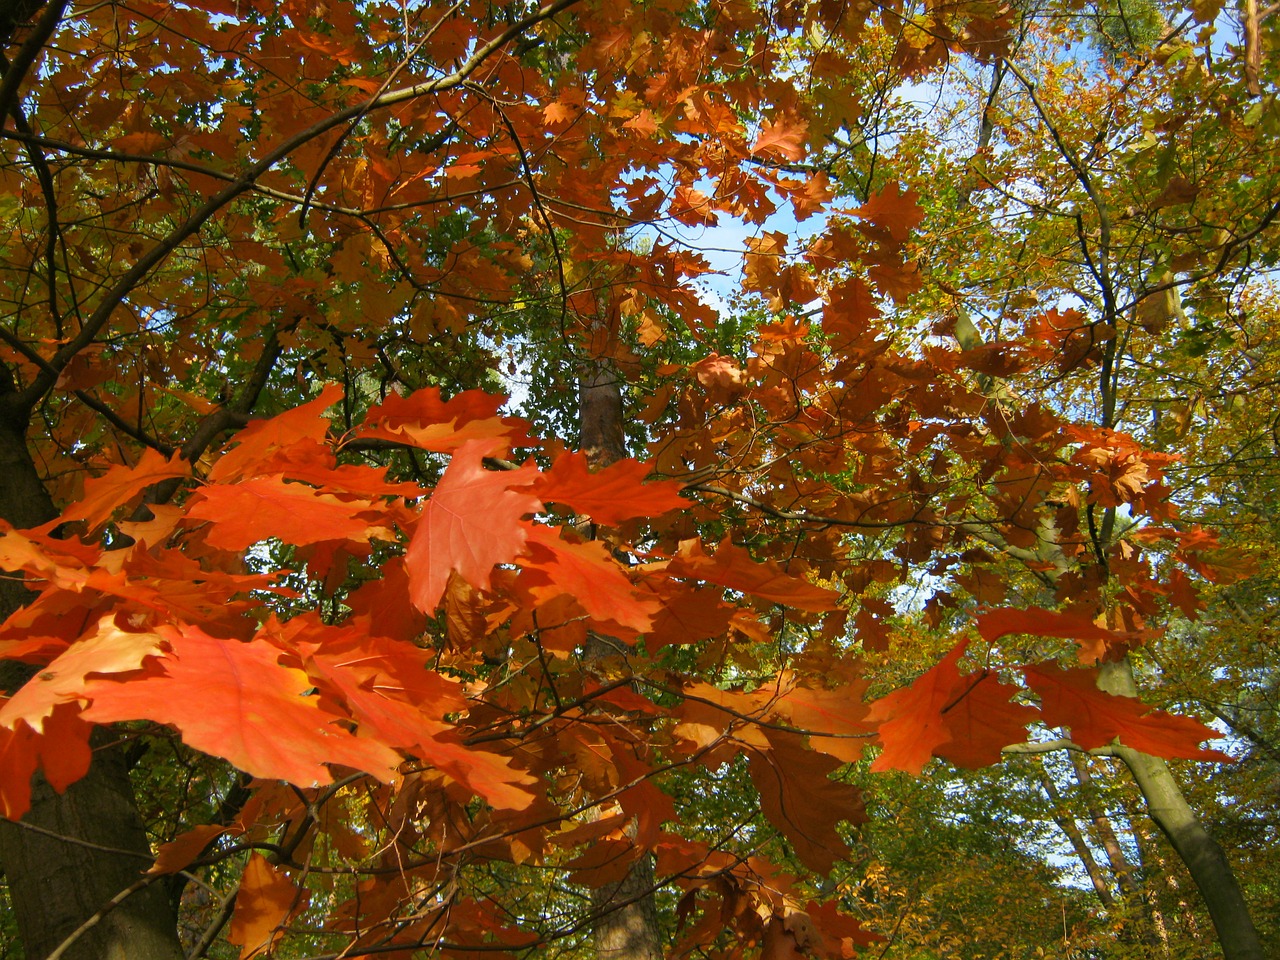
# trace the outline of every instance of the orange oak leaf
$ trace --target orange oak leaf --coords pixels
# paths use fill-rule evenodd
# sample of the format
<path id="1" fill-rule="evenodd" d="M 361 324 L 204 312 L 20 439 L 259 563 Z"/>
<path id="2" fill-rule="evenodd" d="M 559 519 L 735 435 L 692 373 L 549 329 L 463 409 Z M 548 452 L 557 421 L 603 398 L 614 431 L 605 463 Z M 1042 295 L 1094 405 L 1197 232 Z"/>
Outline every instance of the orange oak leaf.
<path id="1" fill-rule="evenodd" d="M 593 473 L 589 470 L 587 456 L 580 451 L 558 457 L 550 469 L 541 475 L 534 489 L 543 501 L 562 504 L 601 525 L 616 526 L 627 520 L 639 517 L 655 517 L 672 510 L 687 507 L 690 503 L 680 495 L 682 485 L 673 481 L 644 482 L 652 471 L 650 464 L 628 459 L 617 461 Z"/>
<path id="2" fill-rule="evenodd" d="M 844 765 L 839 760 L 806 748 L 803 736 L 769 728 L 765 733 L 770 747 L 766 752 L 750 751 L 748 770 L 761 798 L 761 808 L 765 815 L 788 839 L 801 862 L 814 871 L 825 874 L 849 851 L 835 826 L 841 820 L 856 824 L 867 820 L 860 789 L 830 779 L 829 775 Z"/>
<path id="3" fill-rule="evenodd" d="M 450 572 L 456 571 L 476 588 L 488 590 L 492 571 L 495 565 L 510 562 L 525 552 L 529 527 L 522 518 L 543 508 L 540 498 L 529 489 L 539 473 L 531 463 L 513 471 L 486 471 L 481 462 L 501 447 L 498 440 L 468 441 L 459 448 L 427 503 L 405 555 L 411 601 L 420 611 L 433 612 L 443 596 Z"/>
<path id="4" fill-rule="evenodd" d="M 245 479 L 237 484 L 205 486 L 188 511 L 189 518 L 211 522 L 205 537 L 210 546 L 236 552 L 268 538 L 276 538 L 288 544 L 303 545 L 332 540 L 366 541 L 380 531 L 389 539 L 390 531 L 359 517 L 361 504 L 346 502 L 331 494 L 322 493 L 305 484 L 286 482 L 281 475 Z"/>
<path id="5" fill-rule="evenodd" d="M 442 718 L 447 713 L 461 712 L 466 706 L 458 684 L 431 670 L 426 652 L 411 645 L 351 630 L 341 631 L 321 627 L 297 645 L 311 677 L 341 699 L 344 707 L 359 724 L 361 732 L 413 755 L 453 777 L 497 809 L 525 810 L 535 798 L 529 788 L 536 778 L 511 766 L 509 758 L 463 745 Z"/>
<path id="6" fill-rule="evenodd" d="M 93 701 L 83 716 L 98 723 L 128 720 L 149 720 L 175 727 L 190 747 L 224 759 L 253 776 L 307 786 L 331 782 L 328 763 L 361 769 L 389 783 L 401 758 L 391 748 L 374 739 L 350 734 L 341 725 L 342 717 L 322 710 L 320 697 L 309 695 L 315 684 L 304 671 L 280 665 L 281 648 L 261 639 L 246 642 L 211 637 L 192 625 L 179 629 L 159 628 L 173 652 L 153 663 L 159 665 L 150 675 L 122 682 L 100 679 L 86 683 L 83 693 Z"/>
<path id="7" fill-rule="evenodd" d="M 845 762 L 859 762 L 875 728 L 868 720 L 869 708 L 862 700 L 868 685 L 866 681 L 859 679 L 850 684 L 831 690 L 810 688 L 790 682 L 782 684 L 772 703 L 772 710 L 790 725 L 807 733 L 812 748 Z"/>
<path id="8" fill-rule="evenodd" d="M 919 777 L 926 762 L 933 756 L 936 749 L 950 740 L 952 735 L 943 712 L 963 691 L 963 681 L 956 666 L 968 643 L 962 640 L 936 665 L 918 678 L 908 687 L 897 690 L 871 703 L 868 720 L 877 725 L 884 750 L 869 768 L 874 772 L 900 768 Z"/>
<path id="9" fill-rule="evenodd" d="M 780 117 L 774 121 L 763 121 L 758 137 L 752 146 L 752 154 L 774 155 L 793 161 L 802 160 L 805 154 L 805 143 L 808 127 L 805 121 L 792 118 Z"/>
<path id="10" fill-rule="evenodd" d="M 17 723 L 14 728 L 0 727 L 0 812 L 9 820 L 19 820 L 30 809 L 32 775 L 39 766 L 50 785 L 60 793 L 88 772 L 92 756 L 89 739 L 93 727 L 83 720 L 77 707 L 70 703 L 58 705 L 43 722 L 43 733 L 37 732 L 24 722 Z"/>
<path id="11" fill-rule="evenodd" d="M 254 852 L 245 867 L 236 896 L 235 907 L 227 937 L 229 942 L 241 947 L 240 960 L 266 955 L 284 935 L 283 925 L 299 903 L 303 895 L 283 869 L 271 865 L 260 853 Z"/>
<path id="12" fill-rule="evenodd" d="M 659 607 L 658 599 L 641 594 L 623 572 L 603 542 L 572 543 L 561 539 L 554 528 L 534 524 L 528 530 L 530 549 L 528 559 L 521 563 L 526 570 L 536 570 L 540 576 L 532 581 L 529 591 L 535 595 L 566 594 L 573 597 L 587 614 L 598 621 L 613 622 L 640 632 L 648 630 Z M 538 580 L 545 580 L 545 588 Z"/>
<path id="13" fill-rule="evenodd" d="M 950 739 L 935 748 L 934 754 L 960 767 L 974 769 L 991 765 L 1001 761 L 1003 748 L 1026 739 L 1026 725 L 1036 720 L 1039 714 L 1034 707 L 1010 702 L 1020 688 L 1001 682 L 993 671 L 964 676 L 965 685 L 957 699 L 944 709 L 944 721 Z"/>
<path id="14" fill-rule="evenodd" d="M 342 398 L 343 390 L 339 384 L 328 384 L 315 400 L 274 417 L 252 423 L 234 437 L 234 446 L 220 457 L 208 474 L 211 483 L 225 483 L 241 477 L 250 477 L 257 474 L 262 461 L 268 461 L 278 453 L 302 440 L 321 441 L 327 437 L 330 423 L 323 413 Z"/>
<path id="15" fill-rule="evenodd" d="M 646 648 L 650 655 L 655 655 L 666 646 L 676 644 L 689 644 L 721 635 L 728 627 L 735 609 L 721 601 L 721 591 L 712 588 L 680 584 L 680 588 L 674 595 L 661 599 L 661 606 L 645 636 Z"/>
<path id="16" fill-rule="evenodd" d="M 159 847 L 154 864 L 145 872 L 150 875 L 163 875 L 172 874 L 184 869 L 194 861 L 211 841 L 232 828 L 221 824 L 200 824 L 191 828 Z"/>
<path id="17" fill-rule="evenodd" d="M 355 432 L 361 438 L 384 439 L 439 453 L 452 453 L 470 441 L 501 440 L 490 448 L 490 455 L 508 450 L 512 447 L 537 445 L 527 434 L 528 423 L 521 418 L 500 416 L 499 412 L 506 398 L 476 390 L 467 390 L 443 402 L 439 388 L 427 387 L 406 397 L 392 394 L 370 410 L 365 425 Z"/>
<path id="18" fill-rule="evenodd" d="M 672 576 L 693 578 L 802 610 L 822 613 L 833 608 L 839 595 L 834 591 L 816 586 L 800 578 L 784 573 L 773 560 L 757 562 L 745 548 L 735 546 L 727 535 L 712 557 L 705 553 L 700 540 L 692 539 L 681 542 L 677 556 L 669 562 L 668 571 Z"/>
<path id="19" fill-rule="evenodd" d="M 1008 634 L 1019 633 L 1075 640 L 1079 645 L 1079 656 L 1082 663 L 1091 663 L 1097 660 L 1111 659 L 1124 653 L 1136 640 L 1145 638 L 1147 634 L 1124 634 L 1099 626 L 1088 615 L 1068 612 L 1055 612 L 1036 607 L 1022 609 L 1002 609 L 979 615 L 977 619 L 978 631 L 985 641 L 992 642 Z"/>
<path id="20" fill-rule="evenodd" d="M 190 476 L 190 465 L 177 454 L 170 458 L 149 447 L 134 466 L 114 465 L 101 476 L 86 481 L 83 496 L 63 513 L 63 519 L 69 521 L 84 521 L 89 530 L 93 530 L 109 519 L 113 512 L 152 485 L 162 480 Z"/>
<path id="21" fill-rule="evenodd" d="M 24 721 L 38 732 L 43 732 L 45 720 L 59 704 L 82 698 L 87 676 L 98 674 L 122 674 L 140 669 L 147 657 L 160 655 L 163 642 L 161 636 L 153 632 L 122 631 L 110 616 L 102 618 L 95 633 L 73 643 L 18 690 L 0 709 L 0 725 L 13 729 L 19 720 Z"/>
<path id="22" fill-rule="evenodd" d="M 1094 669 L 1063 669 L 1053 662 L 1023 668 L 1028 684 L 1041 698 L 1041 712 L 1046 725 L 1070 727 L 1072 740 L 1085 749 L 1102 747 L 1117 739 L 1124 745 L 1155 756 L 1230 762 L 1232 758 L 1218 751 L 1200 748 L 1201 741 L 1217 738 L 1220 733 L 1197 720 L 1152 709 L 1137 698 L 1113 695 L 1097 688 L 1098 672 Z"/>

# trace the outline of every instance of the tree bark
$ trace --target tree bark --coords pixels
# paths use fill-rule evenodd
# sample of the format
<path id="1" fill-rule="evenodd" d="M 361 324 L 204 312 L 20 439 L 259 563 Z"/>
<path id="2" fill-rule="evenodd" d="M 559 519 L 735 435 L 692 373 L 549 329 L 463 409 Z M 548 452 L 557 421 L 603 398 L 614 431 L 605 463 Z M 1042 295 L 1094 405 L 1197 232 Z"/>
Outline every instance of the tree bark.
<path id="1" fill-rule="evenodd" d="M 1128 747 L 1116 746 L 1111 749 L 1129 767 L 1146 802 L 1150 816 L 1167 838 L 1187 868 L 1209 910 L 1226 960 L 1265 960 L 1262 945 L 1233 870 L 1222 848 L 1205 829 L 1187 803 L 1166 762 Z M 1119 661 L 1101 665 L 1098 687 L 1116 695 L 1137 696 L 1137 687 L 1128 657 Z"/>
<path id="2" fill-rule="evenodd" d="M 0 854 L 25 955 L 32 960 L 43 960 L 100 910 L 108 910 L 61 955 L 66 960 L 182 960 L 174 912 L 161 883 L 142 887 L 111 909 L 110 901 L 137 882 L 153 859 L 121 751 L 95 738 L 95 756 L 88 774 L 59 796 L 38 772 L 34 779 L 31 811 L 18 824 L 0 820 Z M 0 395 L 0 516 L 16 528 L 36 527 L 58 516 L 26 446 L 26 412 L 14 408 L 12 392 Z M 31 594 L 17 577 L 0 577 L 0 617 L 5 618 L 29 601 Z M 3 680 L 6 688 L 20 684 L 32 674 L 29 670 L 7 669 Z"/>
<path id="3" fill-rule="evenodd" d="M 653 858 L 645 852 L 618 883 L 592 890 L 593 938 L 597 960 L 662 960 L 654 894 L 655 880 Z M 585 361 L 578 370 L 579 390 L 580 446 L 592 468 L 604 467 L 626 456 L 623 423 L 623 406 L 620 377 L 613 364 L 603 360 Z M 615 651 L 615 645 L 607 638 L 591 636 L 583 655 L 587 658 L 606 656 Z"/>

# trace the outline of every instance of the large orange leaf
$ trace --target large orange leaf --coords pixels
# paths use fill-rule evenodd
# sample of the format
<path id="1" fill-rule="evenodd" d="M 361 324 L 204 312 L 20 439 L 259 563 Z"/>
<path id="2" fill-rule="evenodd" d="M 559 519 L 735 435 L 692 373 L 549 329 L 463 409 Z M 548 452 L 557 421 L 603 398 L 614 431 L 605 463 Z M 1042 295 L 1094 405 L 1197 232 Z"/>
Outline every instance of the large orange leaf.
<path id="1" fill-rule="evenodd" d="M 210 546 L 227 550 L 243 550 L 258 542 L 273 537 L 294 545 L 303 545 L 332 540 L 364 541 L 381 529 L 388 538 L 391 532 L 358 516 L 363 504 L 352 504 L 299 483 L 288 483 L 279 475 L 249 479 L 233 485 L 213 485 L 204 487 L 188 511 L 188 517 L 212 523 L 205 537 Z"/>
<path id="2" fill-rule="evenodd" d="M 642 595 L 625 575 L 604 544 L 598 541 L 571 543 L 560 538 L 554 528 L 536 524 L 529 528 L 530 556 L 523 564 L 527 570 L 537 570 L 538 579 L 545 578 L 545 587 L 534 581 L 529 590 L 536 596 L 570 595 L 595 620 L 607 622 L 611 621 L 640 632 L 648 630 L 660 606 L 655 597 Z"/>
<path id="3" fill-rule="evenodd" d="M 91 531 L 107 520 L 115 510 L 152 485 L 166 479 L 189 476 L 191 466 L 178 455 L 168 458 L 149 447 L 134 466 L 115 465 L 110 468 L 102 476 L 86 481 L 84 495 L 64 512 L 63 519 L 69 521 L 82 520 Z"/>
<path id="4" fill-rule="evenodd" d="M 1088 615 L 1068 612 L 1055 612 L 1036 607 L 1022 609 L 1002 609 L 979 615 L 977 619 L 977 626 L 982 639 L 992 642 L 1008 634 L 1023 633 L 1035 636 L 1055 637 L 1074 640 L 1080 645 L 1079 657 L 1082 663 L 1090 663 L 1116 652 L 1122 653 L 1143 635 L 1127 635 L 1098 626 Z"/>
<path id="5" fill-rule="evenodd" d="M 809 733 L 811 747 L 844 762 L 856 762 L 861 759 L 864 749 L 872 740 L 874 725 L 868 721 L 869 707 L 862 702 L 868 684 L 861 680 L 833 689 L 816 689 L 799 685 L 789 678 L 781 685 L 771 708 L 792 726 Z"/>
<path id="6" fill-rule="evenodd" d="M 681 485 L 673 481 L 644 482 L 652 470 L 651 465 L 631 459 L 620 460 L 593 473 L 589 470 L 587 457 L 581 451 L 560 456 L 549 471 L 540 477 L 535 489 L 543 501 L 559 503 L 603 526 L 614 526 L 635 517 L 656 517 L 670 510 L 687 507 L 689 503 L 680 495 Z"/>
<path id="7" fill-rule="evenodd" d="M 14 728 L 0 727 L 0 814 L 11 820 L 19 820 L 30 808 L 32 775 L 41 766 L 48 783 L 60 793 L 87 773 L 93 755 L 88 740 L 93 727 L 84 721 L 75 705 L 68 703 L 57 706 L 43 722 L 43 733 L 36 732 L 25 721 L 17 723 Z"/>
<path id="8" fill-rule="evenodd" d="M 951 738 L 933 750 L 936 755 L 960 767 L 974 769 L 994 764 L 1001 760 L 1003 748 L 1026 739 L 1026 725 L 1037 719 L 1038 711 L 1031 706 L 1011 703 L 1011 698 L 1020 688 L 1000 682 L 995 673 L 985 672 L 963 677 L 964 685 L 957 699 L 944 709 L 944 723 Z"/>
<path id="9" fill-rule="evenodd" d="M 94 633 L 72 644 L 17 691 L 0 709 L 0 726 L 14 728 L 20 719 L 39 732 L 43 731 L 45 721 L 57 705 L 81 698 L 87 676 L 95 674 L 120 674 L 140 669 L 146 657 L 160 654 L 163 641 L 160 635 L 151 631 L 135 632 L 121 630 L 111 617 L 104 617 Z"/>
<path id="10" fill-rule="evenodd" d="M 1117 739 L 1124 745 L 1158 757 L 1229 761 L 1230 757 L 1218 751 L 1200 748 L 1201 741 L 1217 738 L 1219 733 L 1197 720 L 1152 709 L 1137 698 L 1113 695 L 1097 688 L 1097 671 L 1093 669 L 1063 669 L 1053 662 L 1022 668 L 1028 683 L 1042 698 L 1041 710 L 1045 724 L 1070 728 L 1072 740 L 1085 749 L 1102 747 Z"/>
<path id="11" fill-rule="evenodd" d="M 99 723 L 129 720 L 149 720 L 175 727 L 190 747 L 225 759 L 252 776 L 285 780 L 304 787 L 332 781 L 327 764 L 339 764 L 368 772 L 383 780 L 391 780 L 401 757 L 382 742 L 348 733 L 340 724 L 343 718 L 322 709 L 320 698 L 309 694 L 315 684 L 304 671 L 280 665 L 281 648 L 260 639 L 247 642 L 214 638 L 189 625 L 179 632 L 164 632 L 173 650 L 151 675 L 122 682 L 94 680 L 85 685 L 84 692 L 93 702 L 83 716 Z"/>
<path id="12" fill-rule="evenodd" d="M 209 472 L 208 478 L 211 482 L 222 483 L 259 474 L 263 461 L 270 461 L 276 454 L 302 440 L 321 441 L 328 435 L 329 423 L 323 412 L 341 399 L 343 391 L 340 385 L 330 384 L 324 388 L 315 400 L 271 418 L 255 422 L 238 432 L 234 439 L 234 448 L 222 455 Z"/>
<path id="13" fill-rule="evenodd" d="M 872 703 L 867 720 L 877 724 L 884 749 L 870 767 L 875 772 L 893 769 L 901 769 L 918 776 L 937 748 L 950 740 L 952 735 L 942 711 L 961 695 L 963 681 L 956 666 L 965 649 L 966 642 L 962 641 L 955 646 L 939 663 L 915 680 L 909 687 L 898 689 Z"/>
<path id="14" fill-rule="evenodd" d="M 440 453 L 452 453 L 471 441 L 501 441 L 490 449 L 504 452 L 514 446 L 534 445 L 527 433 L 528 423 L 520 418 L 499 416 L 499 412 L 506 398 L 476 390 L 467 390 L 443 402 L 439 388 L 429 387 L 417 391 L 405 398 L 391 393 L 382 403 L 370 409 L 365 425 L 356 432 L 359 437 L 384 439 Z"/>
<path id="15" fill-rule="evenodd" d="M 529 528 L 522 518 L 541 509 L 543 503 L 529 488 L 536 478 L 538 469 L 530 464 L 513 471 L 487 471 L 481 461 L 501 447 L 495 440 L 465 442 L 456 453 L 424 509 L 405 556 L 411 600 L 419 610 L 434 612 L 444 593 L 450 572 L 455 571 L 475 587 L 488 590 L 494 565 L 511 562 L 525 551 Z"/>

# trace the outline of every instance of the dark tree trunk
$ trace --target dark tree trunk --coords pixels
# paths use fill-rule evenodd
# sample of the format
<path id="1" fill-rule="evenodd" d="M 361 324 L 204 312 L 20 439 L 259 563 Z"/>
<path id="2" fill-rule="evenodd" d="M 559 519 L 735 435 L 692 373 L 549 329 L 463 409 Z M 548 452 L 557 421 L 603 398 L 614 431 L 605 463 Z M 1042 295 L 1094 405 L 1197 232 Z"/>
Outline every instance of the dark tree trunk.
<path id="1" fill-rule="evenodd" d="M 19 932 L 28 960 L 43 960 L 92 917 L 101 916 L 61 956 L 67 960 L 182 960 L 173 911 L 161 883 L 142 887 L 111 907 L 111 901 L 138 882 L 153 859 L 120 750 L 99 741 L 89 774 L 59 796 L 37 772 L 33 785 L 32 808 L 19 824 L 0 820 L 0 855 Z M 18 529 L 44 524 L 58 515 L 25 445 L 26 411 L 14 411 L 10 394 L 0 396 L 0 516 Z M 7 618 L 32 596 L 17 578 L 0 576 L 0 617 Z M 15 687 L 32 675 L 16 664 L 5 664 L 4 687 Z"/>

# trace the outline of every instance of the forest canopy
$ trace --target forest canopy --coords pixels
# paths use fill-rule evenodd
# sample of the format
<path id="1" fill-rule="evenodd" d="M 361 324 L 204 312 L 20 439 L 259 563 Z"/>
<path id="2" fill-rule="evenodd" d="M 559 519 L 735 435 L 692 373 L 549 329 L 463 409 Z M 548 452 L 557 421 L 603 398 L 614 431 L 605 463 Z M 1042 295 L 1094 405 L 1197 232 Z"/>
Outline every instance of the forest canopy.
<path id="1" fill-rule="evenodd" d="M 1273 624 L 1277 582 L 1277 216 L 1280 210 L 1275 6 L 1114 2 L 640 0 L 512 2 L 5 0 L 0 8 L 0 570 L 0 853 L 6 898 L 0 956 L 31 960 L 381 957 L 795 960 L 1090 957 L 1260 960 L 1279 951 L 1280 684 Z"/>

